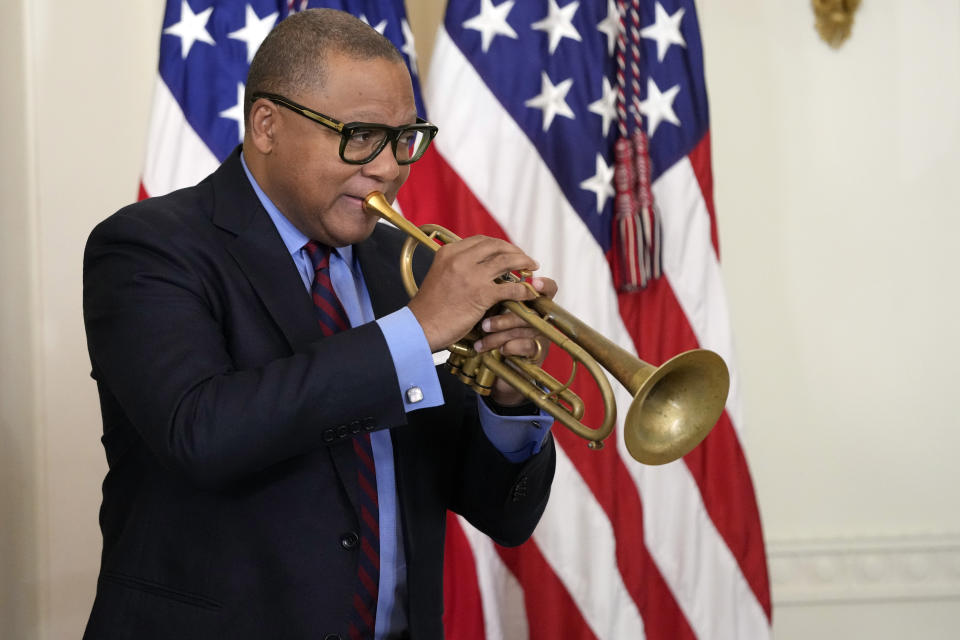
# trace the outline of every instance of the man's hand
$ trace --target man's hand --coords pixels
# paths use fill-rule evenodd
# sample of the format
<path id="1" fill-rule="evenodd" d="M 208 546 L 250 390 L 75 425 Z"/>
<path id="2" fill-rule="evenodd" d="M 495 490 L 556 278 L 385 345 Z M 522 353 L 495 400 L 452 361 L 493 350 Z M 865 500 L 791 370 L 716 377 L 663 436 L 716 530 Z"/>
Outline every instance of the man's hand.
<path id="1" fill-rule="evenodd" d="M 438 351 L 459 340 L 476 325 L 490 308 L 505 300 L 529 300 L 535 296 L 523 283 L 494 283 L 496 278 L 510 271 L 537 270 L 538 264 L 518 248 L 502 240 L 483 236 L 473 236 L 463 240 L 445 245 L 439 249 L 418 293 L 409 302 L 408 307 L 419 322 L 432 351 Z M 532 349 L 528 341 L 527 348 Z"/>
<path id="2" fill-rule="evenodd" d="M 548 353 L 550 341 L 513 313 L 507 312 L 502 314 L 485 318 L 480 326 L 487 334 L 473 346 L 478 353 L 498 349 L 504 356 L 516 356 L 528 358 L 535 364 L 541 364 Z M 527 401 L 526 397 L 506 382 L 498 378 L 494 384 L 490 398 L 495 403 L 503 407 L 520 405 Z M 535 277 L 530 280 L 530 284 L 541 294 L 553 299 L 557 291 L 557 283 L 549 278 Z"/>

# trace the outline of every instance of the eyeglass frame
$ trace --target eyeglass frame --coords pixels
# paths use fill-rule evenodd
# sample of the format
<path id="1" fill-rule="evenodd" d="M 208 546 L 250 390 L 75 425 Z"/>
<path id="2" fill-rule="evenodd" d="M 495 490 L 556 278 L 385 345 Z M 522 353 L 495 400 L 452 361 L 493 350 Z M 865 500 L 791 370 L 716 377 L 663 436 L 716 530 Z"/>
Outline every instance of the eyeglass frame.
<path id="1" fill-rule="evenodd" d="M 363 165 L 371 162 L 379 156 L 389 141 L 395 158 L 399 165 L 409 165 L 421 158 L 438 132 L 438 127 L 417 116 L 415 124 L 392 127 L 381 123 L 353 122 L 345 123 L 297 103 L 281 95 L 267 92 L 256 92 L 251 97 L 251 103 L 263 98 L 294 112 L 340 134 L 339 157 L 346 163 L 354 165 Z M 347 159 L 344 154 L 346 146 L 355 130 L 365 128 L 375 128 L 386 131 L 386 135 L 376 150 L 367 158 L 359 161 Z M 401 134 L 412 129 L 421 130 L 427 135 L 427 140 L 420 155 L 412 159 L 402 160 L 397 157 L 397 148 Z"/>

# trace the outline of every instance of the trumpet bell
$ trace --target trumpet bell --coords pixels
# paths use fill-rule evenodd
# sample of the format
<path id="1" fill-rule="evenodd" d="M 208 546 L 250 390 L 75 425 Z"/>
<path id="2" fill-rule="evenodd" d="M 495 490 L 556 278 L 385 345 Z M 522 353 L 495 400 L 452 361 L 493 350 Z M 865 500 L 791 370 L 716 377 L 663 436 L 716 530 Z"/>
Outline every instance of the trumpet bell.
<path id="1" fill-rule="evenodd" d="M 729 372 L 722 358 L 714 352 L 706 350 L 693 350 L 675 356 L 657 368 L 640 382 L 639 390 L 625 384 L 635 395 L 624 421 L 624 440 L 630 456 L 646 465 L 660 465 L 684 456 L 704 440 L 723 412 L 729 388 Z"/>

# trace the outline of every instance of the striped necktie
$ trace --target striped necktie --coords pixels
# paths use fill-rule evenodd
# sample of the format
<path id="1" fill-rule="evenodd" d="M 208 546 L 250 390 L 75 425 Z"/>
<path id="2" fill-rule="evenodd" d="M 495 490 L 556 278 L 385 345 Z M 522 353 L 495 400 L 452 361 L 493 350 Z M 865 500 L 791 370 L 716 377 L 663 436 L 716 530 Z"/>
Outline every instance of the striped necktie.
<path id="1" fill-rule="evenodd" d="M 354 614 L 349 627 L 351 640 L 372 639 L 374 634 L 379 580 L 379 513 L 375 467 L 369 433 L 364 433 L 352 439 L 357 459 L 358 484 L 360 489 L 360 527 L 358 581 L 353 600 Z M 311 240 L 305 246 L 315 270 L 311 293 L 320 326 L 325 337 L 349 327 L 347 316 L 333 289 L 329 270 L 330 248 Z"/>
<path id="2" fill-rule="evenodd" d="M 325 337 L 350 327 L 347 316 L 341 304 L 334 291 L 330 277 L 329 263 L 331 248 L 311 240 L 305 246 L 314 268 L 314 278 L 311 287 L 311 294 L 321 329 Z"/>

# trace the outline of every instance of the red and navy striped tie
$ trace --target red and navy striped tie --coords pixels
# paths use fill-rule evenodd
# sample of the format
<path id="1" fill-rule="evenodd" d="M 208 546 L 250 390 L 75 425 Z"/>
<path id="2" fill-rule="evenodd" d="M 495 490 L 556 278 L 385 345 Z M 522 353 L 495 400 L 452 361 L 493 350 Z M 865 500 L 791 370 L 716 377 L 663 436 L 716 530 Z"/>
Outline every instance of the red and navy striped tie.
<path id="1" fill-rule="evenodd" d="M 330 248 L 311 240 L 304 247 L 308 253 L 314 267 L 315 273 L 311 289 L 312 299 L 318 313 L 318 320 L 324 336 L 329 336 L 339 331 L 346 329 L 349 325 L 346 314 L 333 289 L 329 270 Z"/>
<path id="2" fill-rule="evenodd" d="M 352 440 L 357 459 L 358 481 L 361 504 L 360 531 L 360 559 L 358 567 L 358 585 L 353 599 L 354 615 L 350 625 L 351 640 L 364 640 L 374 635 L 379 578 L 379 516 L 376 474 L 369 433 L 363 433 Z M 315 276 L 311 288 L 312 299 L 317 310 L 318 321 L 325 336 L 329 336 L 348 327 L 347 316 L 332 287 L 329 270 L 330 248 L 311 240 L 304 246 L 314 266 Z"/>

